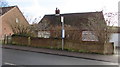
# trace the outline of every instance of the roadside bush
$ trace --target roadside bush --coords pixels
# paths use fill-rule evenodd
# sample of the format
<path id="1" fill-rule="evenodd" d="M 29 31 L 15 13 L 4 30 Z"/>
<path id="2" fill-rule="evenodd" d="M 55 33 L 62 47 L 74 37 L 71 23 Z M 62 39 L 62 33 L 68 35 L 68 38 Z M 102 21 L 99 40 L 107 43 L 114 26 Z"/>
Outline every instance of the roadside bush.
<path id="1" fill-rule="evenodd" d="M 29 34 L 13 34 L 12 37 L 15 36 L 26 37 L 31 37 L 31 35 Z"/>

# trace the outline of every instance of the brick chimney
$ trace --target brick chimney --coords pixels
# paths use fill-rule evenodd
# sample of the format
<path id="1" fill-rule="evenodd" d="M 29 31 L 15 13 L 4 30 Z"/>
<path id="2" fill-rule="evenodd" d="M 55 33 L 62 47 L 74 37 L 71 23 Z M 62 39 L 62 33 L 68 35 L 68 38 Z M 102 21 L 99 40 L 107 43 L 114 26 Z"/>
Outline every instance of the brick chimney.
<path id="1" fill-rule="evenodd" d="M 57 16 L 60 15 L 60 10 L 57 8 L 56 7 L 55 13 Z"/>

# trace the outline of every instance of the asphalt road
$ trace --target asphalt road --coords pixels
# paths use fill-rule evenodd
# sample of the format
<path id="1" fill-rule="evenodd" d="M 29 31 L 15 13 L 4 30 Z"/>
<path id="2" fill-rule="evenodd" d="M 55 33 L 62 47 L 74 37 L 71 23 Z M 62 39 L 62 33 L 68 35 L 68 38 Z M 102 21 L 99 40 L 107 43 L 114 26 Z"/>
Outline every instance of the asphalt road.
<path id="1" fill-rule="evenodd" d="M 32 52 L 18 50 L 8 49 L 4 49 L 3 47 L 2 52 L 2 64 L 5 65 L 117 65 L 116 63 L 106 62 L 99 61 L 93 60 L 91 60 L 79 58 L 70 57 L 62 56 L 47 54 Z"/>
<path id="2" fill-rule="evenodd" d="M 1 46 L 2 46 L 0 42 L 0 67 L 2 64 L 2 50 Z"/>

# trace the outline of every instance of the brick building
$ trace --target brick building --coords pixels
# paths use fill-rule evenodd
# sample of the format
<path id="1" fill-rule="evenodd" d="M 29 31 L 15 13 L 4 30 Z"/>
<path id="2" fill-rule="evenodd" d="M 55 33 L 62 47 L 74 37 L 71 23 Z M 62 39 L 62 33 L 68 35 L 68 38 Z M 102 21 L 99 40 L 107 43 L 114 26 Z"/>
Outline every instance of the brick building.
<path id="1" fill-rule="evenodd" d="M 89 24 L 93 24 L 97 26 L 95 27 L 100 27 L 101 30 L 104 30 L 104 26 L 106 26 L 105 20 L 103 14 L 103 12 L 101 11 L 97 12 L 93 12 L 77 13 L 70 13 L 60 14 L 59 10 L 60 11 L 61 10 L 56 9 L 55 12 L 55 14 L 45 15 L 38 24 L 40 28 L 39 27 L 40 31 L 39 29 L 38 33 L 40 32 L 41 34 L 41 30 L 44 31 L 42 30 L 46 31 L 44 30 L 48 31 L 49 29 L 50 33 L 50 36 L 48 37 L 56 37 L 60 38 L 61 36 L 61 28 L 62 30 L 61 26 L 62 26 L 61 20 L 61 16 L 64 17 L 64 24 L 65 34 L 65 38 L 72 39 L 75 35 L 76 40 L 81 39 L 79 40 L 88 41 L 95 41 L 98 39 L 92 34 L 92 30 L 88 29 L 88 26 L 85 25 Z M 97 19 L 95 21 L 89 22 L 93 19 Z M 38 34 L 38 36 L 42 36 L 40 35 Z M 44 27 L 41 27 L 42 26 Z"/>
<path id="2" fill-rule="evenodd" d="M 11 25 L 16 26 L 13 24 L 18 23 L 25 25 L 29 25 L 29 24 L 25 18 L 20 10 L 17 6 L 10 6 L 8 7 L 0 7 L 0 39 L 3 39 L 4 37 L 5 36 L 14 34 L 13 30 L 12 29 Z"/>

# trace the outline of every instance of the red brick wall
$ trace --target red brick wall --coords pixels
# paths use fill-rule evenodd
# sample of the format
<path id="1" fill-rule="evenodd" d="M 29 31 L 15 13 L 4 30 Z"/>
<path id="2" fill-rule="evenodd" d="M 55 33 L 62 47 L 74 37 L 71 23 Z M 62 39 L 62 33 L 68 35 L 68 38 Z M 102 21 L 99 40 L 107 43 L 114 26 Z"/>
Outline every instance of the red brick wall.
<path id="1" fill-rule="evenodd" d="M 70 40 L 66 40 L 65 38 L 64 49 L 76 51 L 85 52 L 93 53 L 108 54 L 113 54 L 114 51 L 113 44 L 109 43 L 110 44 L 101 44 L 97 42 L 93 42 L 89 41 L 90 42 L 86 41 L 87 42 L 83 41 L 82 42 L 80 41 L 75 41 L 71 40 L 70 42 Z M 29 46 L 38 47 L 53 48 L 58 48 L 56 49 L 61 48 L 61 45 L 62 43 L 61 39 L 47 38 L 49 39 L 41 38 L 35 38 L 31 37 L 29 41 L 29 38 L 27 37 L 23 37 L 13 36 L 12 38 L 12 42 L 15 44 L 19 44 Z"/>
<path id="2" fill-rule="evenodd" d="M 13 8 L 3 15 L 1 16 L 2 22 L 2 24 L 0 24 L 2 27 L 2 34 L 1 32 L 0 37 L 2 37 L 6 34 L 7 35 L 13 34 L 13 32 L 11 28 L 11 23 L 13 26 L 16 22 L 16 18 L 18 18 L 20 23 L 26 25 L 30 25 L 28 23 L 21 12 L 17 7 L 15 7 Z"/>

